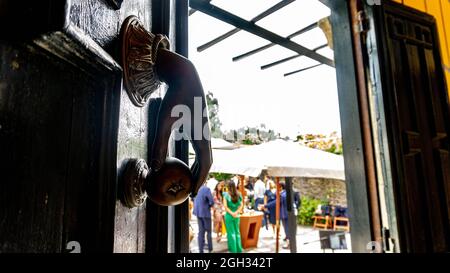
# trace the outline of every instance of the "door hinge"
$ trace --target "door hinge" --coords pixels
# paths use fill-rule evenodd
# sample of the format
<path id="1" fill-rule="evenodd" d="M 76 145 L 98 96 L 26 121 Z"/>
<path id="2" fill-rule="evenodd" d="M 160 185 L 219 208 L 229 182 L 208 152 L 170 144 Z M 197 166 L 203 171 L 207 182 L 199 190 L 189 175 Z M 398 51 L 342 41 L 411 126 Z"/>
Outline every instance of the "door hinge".
<path id="1" fill-rule="evenodd" d="M 383 252 L 395 252 L 395 242 L 394 238 L 391 238 L 390 232 L 389 228 L 383 227 L 382 231 L 383 247 Z"/>
<path id="2" fill-rule="evenodd" d="M 367 16 L 365 11 L 359 11 L 358 14 L 358 23 L 359 29 L 358 29 L 360 33 L 365 33 L 369 31 L 370 29 L 370 22 Z"/>

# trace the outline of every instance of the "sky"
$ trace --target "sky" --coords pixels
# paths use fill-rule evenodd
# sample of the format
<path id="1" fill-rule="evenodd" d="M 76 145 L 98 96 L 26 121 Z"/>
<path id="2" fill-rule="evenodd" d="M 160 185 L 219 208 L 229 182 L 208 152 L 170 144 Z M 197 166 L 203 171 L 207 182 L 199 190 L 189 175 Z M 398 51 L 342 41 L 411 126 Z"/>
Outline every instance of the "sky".
<path id="1" fill-rule="evenodd" d="M 219 117 L 222 123 L 222 130 L 236 129 L 247 126 L 251 127 L 265 124 L 267 129 L 272 129 L 284 136 L 288 136 L 294 140 L 297 134 L 315 133 L 328 134 L 334 131 L 340 132 L 339 110 L 335 69 L 324 65 L 286 77 L 282 74 L 316 64 L 317 62 L 306 57 L 301 57 L 263 71 L 259 67 L 297 53 L 279 46 L 274 47 L 237 62 L 232 62 L 232 58 L 269 42 L 248 32 L 242 31 L 201 52 L 197 52 L 197 47 L 234 28 L 234 27 L 198 11 L 189 17 L 189 58 L 197 68 L 205 92 L 212 92 L 219 102 Z M 330 15 L 330 10 L 316 0 L 297 0 L 271 15 L 257 22 L 258 25 L 282 36 L 286 36 L 310 24 Z M 211 3 L 245 19 L 250 20 L 280 0 L 213 0 Z M 326 38 L 321 29 L 317 28 L 291 40 L 311 49 L 326 43 Z M 333 51 L 327 47 L 317 52 L 333 60 Z"/>

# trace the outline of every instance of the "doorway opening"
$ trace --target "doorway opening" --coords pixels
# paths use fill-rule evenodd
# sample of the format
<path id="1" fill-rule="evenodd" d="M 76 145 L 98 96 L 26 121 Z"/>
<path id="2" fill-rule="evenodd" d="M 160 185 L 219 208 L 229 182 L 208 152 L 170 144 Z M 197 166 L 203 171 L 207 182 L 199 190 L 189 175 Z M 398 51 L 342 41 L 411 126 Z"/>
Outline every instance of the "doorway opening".
<path id="1" fill-rule="evenodd" d="M 354 208 L 347 198 L 355 193 L 356 184 L 365 189 L 365 169 L 361 155 L 349 153 L 343 158 L 343 142 L 348 152 L 362 145 L 357 94 L 349 82 L 356 82 L 356 73 L 335 66 L 335 58 L 341 58 L 341 65 L 353 64 L 352 38 L 350 33 L 343 31 L 350 26 L 348 4 L 333 4 L 328 1 L 218 1 L 192 1 L 189 19 L 189 57 L 195 64 L 202 79 L 207 97 L 212 134 L 213 162 L 210 179 L 206 184 L 214 195 L 217 185 L 234 181 L 244 198 L 243 217 L 262 214 L 263 221 L 256 230 L 259 241 L 255 246 L 244 248 L 244 252 L 352 252 L 353 226 L 357 240 L 371 242 L 368 206 Z M 275 200 L 282 200 L 280 184 L 287 186 L 285 193 L 290 203 L 288 220 L 283 224 L 282 208 L 274 221 L 270 219 L 270 211 L 257 202 L 269 204 L 271 181 L 276 182 L 274 189 Z M 222 224 L 213 234 L 213 251 L 228 252 L 226 225 Z M 195 216 L 190 218 L 194 235 L 190 245 L 190 252 L 199 252 L 198 236 L 200 229 Z M 265 184 L 266 198 L 256 189 L 260 180 Z M 364 226 L 351 225 L 355 217 L 362 217 L 356 223 L 364 222 Z M 356 168 L 349 171 L 345 167 L 356 163 Z M 299 203 L 295 205 L 296 192 L 300 197 Z M 351 77 L 349 81 L 339 77 Z M 275 223 L 273 231 L 269 223 Z M 341 91 L 346 84 L 347 91 Z M 327 244 L 323 241 L 339 243 Z"/>

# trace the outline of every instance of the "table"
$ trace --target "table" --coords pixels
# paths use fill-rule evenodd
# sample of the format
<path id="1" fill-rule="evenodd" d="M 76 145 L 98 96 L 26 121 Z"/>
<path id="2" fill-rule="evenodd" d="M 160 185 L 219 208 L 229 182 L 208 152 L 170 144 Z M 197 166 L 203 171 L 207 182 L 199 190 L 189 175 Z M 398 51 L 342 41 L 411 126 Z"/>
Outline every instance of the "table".
<path id="1" fill-rule="evenodd" d="M 242 247 L 245 248 L 257 247 L 259 237 L 259 233 L 262 223 L 264 213 L 255 211 L 253 212 L 247 212 L 240 215 L 240 233 L 241 237 Z"/>

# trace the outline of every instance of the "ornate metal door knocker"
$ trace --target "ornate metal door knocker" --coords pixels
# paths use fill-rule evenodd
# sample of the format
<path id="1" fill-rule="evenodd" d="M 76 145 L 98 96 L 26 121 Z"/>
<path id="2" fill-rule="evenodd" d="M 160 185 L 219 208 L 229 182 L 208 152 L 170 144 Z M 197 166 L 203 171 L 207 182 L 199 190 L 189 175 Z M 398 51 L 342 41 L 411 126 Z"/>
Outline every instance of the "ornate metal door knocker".
<path id="1" fill-rule="evenodd" d="M 124 74 L 124 86 L 132 102 L 137 106 L 141 107 L 147 103 L 151 94 L 164 82 L 168 85 L 168 89 L 163 99 L 158 113 L 156 130 L 150 158 L 150 166 L 142 159 L 130 159 L 124 171 L 122 184 L 123 188 L 122 201 L 126 206 L 131 208 L 142 205 L 147 196 L 154 202 L 160 205 L 176 205 L 182 203 L 191 195 L 195 195 L 207 176 L 212 163 L 209 124 L 208 117 L 202 115 L 198 121 L 193 116 L 190 122 L 201 122 L 201 127 L 207 129 L 202 131 L 202 136 L 194 135 L 194 125 L 183 132 L 191 142 L 196 154 L 196 159 L 191 168 L 178 159 L 167 157 L 168 143 L 174 123 L 179 119 L 171 115 L 173 107 L 181 105 L 194 110 L 195 101 L 201 98 L 202 109 L 206 108 L 205 95 L 195 67 L 188 59 L 169 50 L 169 40 L 165 36 L 148 32 L 136 16 L 130 16 L 124 22 L 121 29 L 122 51 L 122 63 Z"/>
<path id="2" fill-rule="evenodd" d="M 149 99 L 150 95 L 159 88 L 161 81 L 155 71 L 155 66 L 158 50 L 161 48 L 168 50 L 170 46 L 168 38 L 164 35 L 151 33 L 146 30 L 141 22 L 134 16 L 130 16 L 123 23 L 121 32 L 122 40 L 122 61 L 124 76 L 124 82 L 125 88 L 132 102 L 137 106 L 141 107 L 145 105 Z"/>

